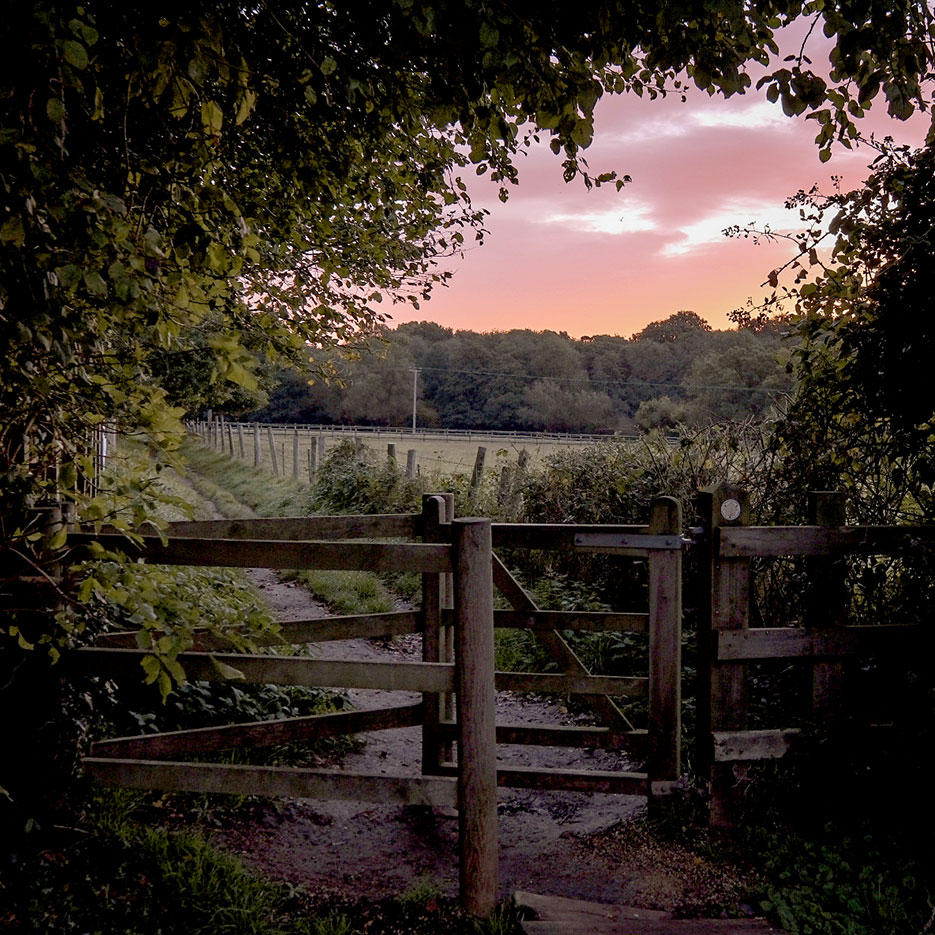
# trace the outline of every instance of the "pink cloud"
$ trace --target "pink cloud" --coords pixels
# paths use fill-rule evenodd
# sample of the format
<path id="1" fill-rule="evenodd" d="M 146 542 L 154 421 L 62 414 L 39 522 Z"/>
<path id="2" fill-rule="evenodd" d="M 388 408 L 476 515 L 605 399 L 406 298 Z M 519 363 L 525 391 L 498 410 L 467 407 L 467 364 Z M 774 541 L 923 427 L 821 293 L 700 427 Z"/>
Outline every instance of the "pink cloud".
<path id="1" fill-rule="evenodd" d="M 474 201 L 490 209 L 488 243 L 454 265 L 455 279 L 419 310 L 395 309 L 395 322 L 428 318 L 450 327 L 489 330 L 520 328 L 565 330 L 572 334 L 616 333 L 626 335 L 681 308 L 694 309 L 717 327 L 727 327 L 726 313 L 761 294 L 760 285 L 770 270 L 788 256 L 786 247 L 723 238 L 719 231 L 729 223 L 767 222 L 781 228 L 785 198 L 816 183 L 830 191 L 832 175 L 842 176 L 847 188 L 861 182 L 875 153 L 866 146 L 850 153 L 838 148 L 829 164 L 819 163 L 814 121 L 784 117 L 780 107 L 753 93 L 725 100 L 694 93 L 685 104 L 674 98 L 650 101 L 629 97 L 603 99 L 597 106 L 595 142 L 585 154 L 594 174 L 612 168 L 633 178 L 620 194 L 611 185 L 587 192 L 579 182 L 563 183 L 559 163 L 544 141 L 519 161 L 521 180 L 505 205 L 496 198 L 496 186 L 474 175 L 467 179 Z M 888 119 L 881 104 L 864 121 L 865 133 L 889 134 L 917 146 L 923 139 L 927 122 L 924 117 L 905 124 Z"/>

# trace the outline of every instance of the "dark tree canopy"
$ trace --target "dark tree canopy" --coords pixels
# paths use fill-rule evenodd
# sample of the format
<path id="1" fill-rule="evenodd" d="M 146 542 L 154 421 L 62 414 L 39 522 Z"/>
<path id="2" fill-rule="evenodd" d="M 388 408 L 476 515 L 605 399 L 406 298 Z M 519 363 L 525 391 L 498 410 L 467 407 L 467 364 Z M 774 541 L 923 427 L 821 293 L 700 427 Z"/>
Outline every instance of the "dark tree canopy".
<path id="1" fill-rule="evenodd" d="M 191 382 L 167 376 L 198 361 L 210 380 L 255 387 L 257 362 L 304 354 L 305 345 L 354 340 L 380 320 L 381 302 L 417 301 L 448 275 L 438 261 L 483 235 L 483 213 L 473 210 L 457 172 L 471 163 L 506 194 L 518 177 L 517 154 L 539 134 L 547 135 L 568 179 L 581 176 L 586 185 L 626 182 L 611 171 L 592 172 L 581 156 L 592 139 L 594 106 L 603 94 L 631 92 L 652 97 L 694 87 L 728 96 L 750 88 L 747 64 L 775 61 L 777 30 L 799 19 L 833 40 L 828 80 L 808 60 L 809 43 L 759 83 L 790 114 L 813 112 L 823 154 L 836 139 L 849 146 L 857 132 L 855 121 L 879 95 L 897 118 L 928 104 L 922 80 L 931 71 L 933 27 L 929 6 L 916 0 L 831 6 L 776 0 L 663 3 L 658 0 L 497 4 L 400 0 L 314 4 L 278 0 L 252 6 L 225 2 L 163 6 L 91 0 L 79 6 L 39 0 L 10 6 L 0 21 L 4 58 L 0 65 L 0 333 L 7 349 L 0 376 L 4 420 L 0 435 L 0 474 L 6 515 L 15 515 L 27 498 L 74 493 L 73 479 L 94 469 L 81 451 L 92 428 L 111 420 L 167 445 L 179 428 L 177 402 L 192 405 Z"/>

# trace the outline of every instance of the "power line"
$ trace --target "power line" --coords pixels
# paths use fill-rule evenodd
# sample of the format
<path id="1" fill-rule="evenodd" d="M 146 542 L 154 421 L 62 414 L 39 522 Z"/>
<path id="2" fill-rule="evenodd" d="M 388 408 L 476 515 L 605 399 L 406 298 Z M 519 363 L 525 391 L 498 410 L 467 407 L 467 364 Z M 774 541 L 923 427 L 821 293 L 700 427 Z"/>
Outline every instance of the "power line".
<path id="1" fill-rule="evenodd" d="M 698 390 L 728 390 L 752 392 L 765 392 L 784 393 L 789 391 L 789 387 L 726 385 L 689 384 L 625 380 L 627 381 L 599 380 L 583 378 L 557 377 L 553 376 L 466 369 L 423 367 L 418 368 L 422 372 L 446 373 L 485 376 L 493 376 L 532 381 L 539 380 L 566 383 L 576 383 L 590 385 Z M 412 372 L 412 368 L 386 368 L 393 372 Z"/>

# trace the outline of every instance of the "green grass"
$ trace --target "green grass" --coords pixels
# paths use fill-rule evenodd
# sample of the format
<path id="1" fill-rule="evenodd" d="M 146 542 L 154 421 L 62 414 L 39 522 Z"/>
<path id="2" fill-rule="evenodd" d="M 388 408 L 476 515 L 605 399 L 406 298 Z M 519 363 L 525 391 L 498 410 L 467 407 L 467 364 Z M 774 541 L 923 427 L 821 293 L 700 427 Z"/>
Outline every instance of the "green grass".
<path id="1" fill-rule="evenodd" d="M 313 512 L 313 500 L 311 488 L 297 483 L 290 478 L 276 477 L 261 469 L 255 469 L 251 466 L 208 448 L 200 442 L 191 439 L 184 441 L 181 451 L 191 469 L 188 478 L 200 493 L 218 504 L 218 509 L 227 517 L 242 517 L 244 505 L 255 515 L 263 517 L 309 515 Z"/>
<path id="2" fill-rule="evenodd" d="M 385 613 L 395 609 L 395 599 L 378 576 L 364 571 L 331 571 L 302 570 L 285 572 L 282 577 L 300 582 L 336 614 Z"/>
<path id="3" fill-rule="evenodd" d="M 521 935 L 512 904 L 501 906 L 489 922 L 477 923 L 426 880 L 397 898 L 373 902 L 365 899 L 339 905 L 324 904 L 299 887 L 275 882 L 247 869 L 237 858 L 216 848 L 200 833 L 187 830 L 174 831 L 145 824 L 153 815 L 146 795 L 125 790 L 102 790 L 69 828 L 36 833 L 18 852 L 0 851 L 0 930 L 11 935 L 292 935 Z"/>
<path id="4" fill-rule="evenodd" d="M 197 441 L 189 440 L 183 445 L 183 453 L 191 466 L 186 478 L 200 496 L 213 503 L 226 518 L 311 515 L 312 490 L 285 478 L 277 477 L 207 448 Z M 395 607 L 396 597 L 381 577 L 365 571 L 300 571 L 288 571 L 284 576 L 299 582 L 337 614 L 378 613 L 391 612 Z M 412 582 L 400 575 L 400 580 L 411 586 Z"/>
<path id="5" fill-rule="evenodd" d="M 302 919 L 287 919 L 279 887 L 248 872 L 235 858 L 219 852 L 200 835 L 139 826 L 129 817 L 138 799 L 125 792 L 105 793 L 67 839 L 46 838 L 42 849 L 12 855 L 4 867 L 0 892 L 0 927 L 11 935 L 96 932 L 129 935 L 273 935 L 311 931 Z"/>

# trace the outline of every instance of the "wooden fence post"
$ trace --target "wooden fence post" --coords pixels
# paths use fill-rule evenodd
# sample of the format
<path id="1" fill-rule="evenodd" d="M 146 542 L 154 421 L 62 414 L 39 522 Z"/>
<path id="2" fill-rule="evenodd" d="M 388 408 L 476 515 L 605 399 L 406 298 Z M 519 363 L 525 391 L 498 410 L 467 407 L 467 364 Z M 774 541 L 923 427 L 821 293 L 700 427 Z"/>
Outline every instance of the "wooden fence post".
<path id="1" fill-rule="evenodd" d="M 272 429 L 270 426 L 267 426 L 267 432 L 271 461 L 273 472 L 275 476 L 279 476 L 278 456 L 276 450 Z"/>
<path id="2" fill-rule="evenodd" d="M 416 461 L 417 453 L 416 449 L 409 449 L 407 453 L 407 461 L 406 474 L 408 478 L 414 478 L 416 474 Z"/>
<path id="3" fill-rule="evenodd" d="M 444 574 L 426 572 L 422 577 L 422 657 L 425 662 L 446 662 L 441 620 L 442 601 L 445 587 Z M 444 696 L 427 692 L 423 697 L 422 758 L 422 774 L 438 774 L 442 758 L 442 743 L 438 736 Z M 425 494 L 422 499 L 423 541 L 427 543 L 450 541 L 450 536 L 441 529 L 446 517 L 446 506 L 444 498 L 438 495 Z"/>
<path id="4" fill-rule="evenodd" d="M 308 452 L 308 473 L 310 482 L 314 480 L 317 467 L 316 462 L 316 447 L 311 443 Z"/>
<path id="5" fill-rule="evenodd" d="M 253 461 L 254 467 L 258 467 L 261 463 L 262 458 L 259 433 L 259 425 L 254 422 L 253 429 L 253 434 L 254 456 Z"/>
<path id="6" fill-rule="evenodd" d="M 293 433 L 293 479 L 298 482 L 299 474 L 299 434 L 297 426 Z"/>
<path id="7" fill-rule="evenodd" d="M 478 446 L 477 452 L 470 485 L 472 494 L 480 484 L 484 468 L 486 455 L 486 447 L 482 446 Z"/>
<path id="8" fill-rule="evenodd" d="M 397 459 L 397 445 L 394 443 L 388 443 L 387 448 L 387 458 L 395 464 Z"/>
<path id="9" fill-rule="evenodd" d="M 680 777 L 681 739 L 681 623 L 682 613 L 681 588 L 682 554 L 680 550 L 651 550 L 648 557 L 649 585 L 649 753 L 647 766 L 651 807 L 655 796 L 664 794 L 666 788 L 654 785 L 674 782 Z M 680 503 L 674 498 L 662 495 L 653 502 L 648 532 L 653 535 L 681 536 L 682 516 Z"/>
<path id="10" fill-rule="evenodd" d="M 245 460 L 245 444 L 243 427 L 243 423 L 238 423 L 237 426 L 238 438 L 239 456 L 241 460 Z"/>
<path id="11" fill-rule="evenodd" d="M 809 560 L 809 575 L 811 579 L 807 605 L 806 626 L 810 629 L 826 630 L 844 626 L 847 620 L 848 596 L 846 585 L 846 559 L 840 558 L 813 558 Z M 839 662 L 816 662 L 813 667 L 812 684 L 812 707 L 816 719 L 827 724 L 839 719 L 845 707 L 844 690 L 844 665 Z M 808 494 L 809 523 L 813 525 L 827 527 L 840 527 L 846 524 L 846 503 L 844 493 L 835 491 L 813 491 Z"/>
<path id="12" fill-rule="evenodd" d="M 317 456 L 318 464 L 320 465 L 324 463 L 325 457 L 326 446 L 324 434 L 319 433 L 317 440 Z"/>
<path id="13" fill-rule="evenodd" d="M 440 640 L 442 654 L 441 661 L 451 663 L 455 661 L 455 638 L 454 627 L 449 625 L 441 627 Z M 440 582 L 442 586 L 441 607 L 449 610 L 453 608 L 454 593 L 453 574 L 449 572 L 440 575 Z M 455 697 L 453 693 L 442 694 L 440 710 L 442 719 L 453 722 L 455 716 Z M 455 496 L 451 491 L 440 494 L 445 504 L 444 521 L 450 525 L 455 517 Z M 447 741 L 441 745 L 440 754 L 442 762 L 451 762 L 454 758 L 454 743 Z"/>
<path id="14" fill-rule="evenodd" d="M 228 444 L 229 457 L 233 458 L 234 456 L 233 428 L 231 423 L 227 421 L 226 425 Z"/>
<path id="15" fill-rule="evenodd" d="M 498 495 L 497 500 L 499 506 L 504 507 L 509 506 L 512 498 L 513 478 L 513 469 L 508 465 L 504 465 L 501 471 L 498 488 Z"/>
<path id="16" fill-rule="evenodd" d="M 455 663 L 457 691 L 459 846 L 460 898 L 463 908 L 474 916 L 488 919 L 495 909 L 498 891 L 496 738 L 495 723 L 494 647 L 491 522 L 487 519 L 465 518 L 453 521 L 452 535 L 454 578 L 454 608 L 457 650 Z"/>
<path id="17" fill-rule="evenodd" d="M 750 560 L 746 558 L 724 558 L 719 553 L 719 531 L 720 527 L 750 525 L 749 497 L 747 492 L 733 485 L 724 483 L 699 491 L 699 510 L 704 526 L 706 556 L 702 560 L 702 593 L 707 595 L 699 618 L 698 647 L 697 753 L 700 773 L 710 777 L 710 821 L 716 827 L 733 827 L 737 824 L 746 772 L 746 765 L 714 762 L 713 732 L 746 729 L 748 717 L 746 671 L 743 663 L 717 661 L 717 640 L 719 631 L 745 629 L 749 626 L 750 580 Z"/>

